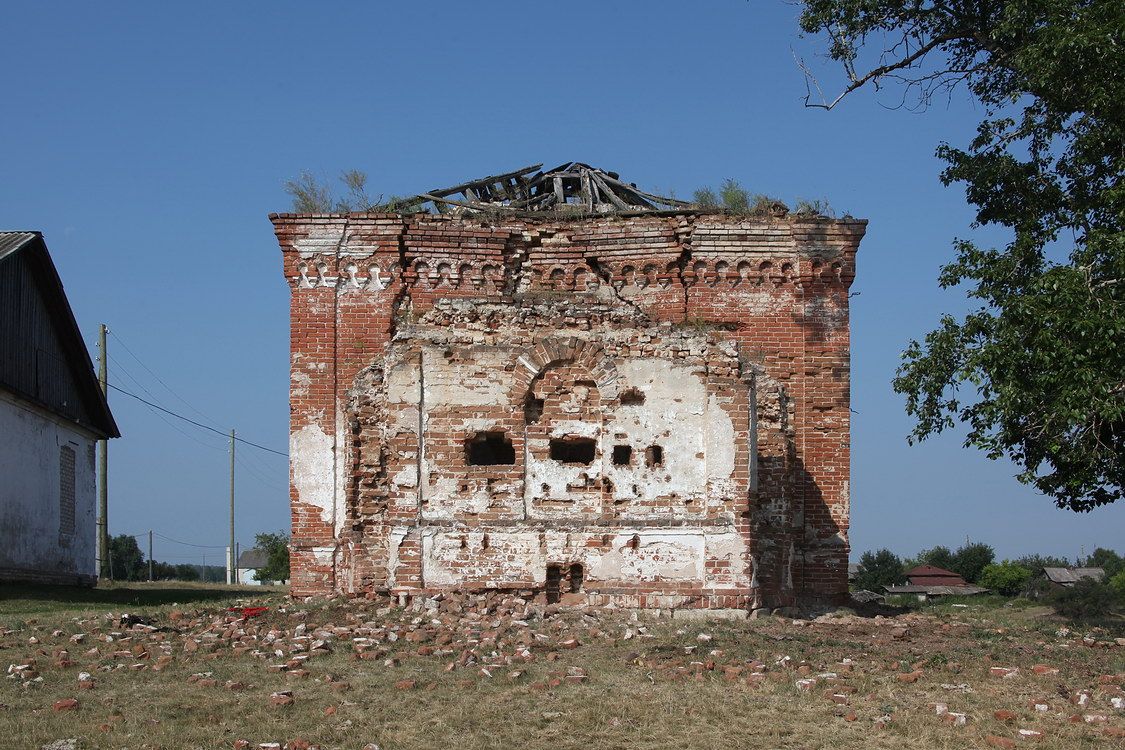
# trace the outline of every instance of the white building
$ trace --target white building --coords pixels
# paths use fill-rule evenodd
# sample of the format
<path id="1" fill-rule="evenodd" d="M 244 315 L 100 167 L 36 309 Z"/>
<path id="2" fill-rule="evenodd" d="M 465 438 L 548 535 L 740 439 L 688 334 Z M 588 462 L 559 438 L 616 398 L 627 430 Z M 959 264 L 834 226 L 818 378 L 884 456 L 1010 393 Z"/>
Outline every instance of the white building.
<path id="1" fill-rule="evenodd" d="M 0 232 L 0 581 L 93 584 L 96 580 L 96 518 L 95 441 L 121 436 L 94 374 L 93 366 L 41 233 L 35 232 Z"/>

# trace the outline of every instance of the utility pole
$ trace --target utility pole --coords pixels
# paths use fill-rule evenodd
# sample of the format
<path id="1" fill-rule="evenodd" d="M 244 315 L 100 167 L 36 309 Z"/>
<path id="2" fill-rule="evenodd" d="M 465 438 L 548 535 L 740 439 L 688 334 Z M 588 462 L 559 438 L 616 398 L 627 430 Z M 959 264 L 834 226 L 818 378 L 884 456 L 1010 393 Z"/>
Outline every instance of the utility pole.
<path id="1" fill-rule="evenodd" d="M 99 451 L 99 464 L 97 542 L 99 576 L 112 580 L 112 570 L 109 560 L 108 521 L 108 454 L 108 441 L 104 439 L 98 441 Z M 98 351 L 99 369 L 99 382 L 103 397 L 108 400 L 108 384 L 106 338 L 107 327 L 104 323 L 99 325 Z"/>
<path id="2" fill-rule="evenodd" d="M 151 529 L 148 534 L 148 559 L 149 567 L 148 579 L 151 583 L 154 579 L 153 570 L 152 546 L 153 548 L 153 532 Z"/>
<path id="3" fill-rule="evenodd" d="M 231 428 L 229 449 L 230 457 L 230 530 L 229 551 L 230 559 L 228 583 L 237 583 L 237 574 L 235 552 L 235 430 Z"/>

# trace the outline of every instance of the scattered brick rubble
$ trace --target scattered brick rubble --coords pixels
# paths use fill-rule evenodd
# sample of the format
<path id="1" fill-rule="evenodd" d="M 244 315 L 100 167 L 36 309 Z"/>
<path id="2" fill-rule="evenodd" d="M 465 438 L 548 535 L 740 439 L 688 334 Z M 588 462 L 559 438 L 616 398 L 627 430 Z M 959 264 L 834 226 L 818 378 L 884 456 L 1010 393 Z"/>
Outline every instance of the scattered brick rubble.
<path id="1" fill-rule="evenodd" d="M 98 617 L 74 621 L 75 632 L 54 631 L 21 638 L 11 630 L 0 632 L 0 648 L 22 657 L 7 668 L 8 678 L 30 691 L 47 682 L 73 686 L 75 694 L 46 705 L 55 712 L 84 712 L 78 690 L 98 691 L 99 675 L 119 671 L 161 670 L 176 662 L 204 666 L 210 661 L 232 659 L 246 666 L 239 680 L 218 681 L 205 667 L 185 678 L 198 687 L 219 690 L 261 692 L 263 701 L 281 711 L 301 700 L 301 686 L 308 680 L 320 681 L 342 697 L 353 688 L 347 681 L 316 666 L 319 657 L 343 651 L 370 669 L 398 670 L 408 660 L 434 660 L 442 666 L 441 674 L 454 681 L 501 680 L 524 685 L 531 691 L 554 691 L 598 679 L 585 668 L 569 662 L 588 644 L 620 644 L 625 665 L 642 679 L 673 682 L 719 680 L 751 690 L 789 685 L 802 700 L 823 701 L 826 716 L 849 722 L 866 719 L 876 730 L 905 719 L 900 709 L 886 713 L 856 686 L 872 678 L 897 685 L 896 692 L 937 685 L 949 697 L 928 705 L 926 711 L 956 732 L 985 720 L 1010 729 L 983 737 L 991 747 L 1012 747 L 1013 742 L 1049 737 L 1063 723 L 1085 726 L 1094 735 L 1117 739 L 1125 735 L 1125 673 L 1090 676 L 1080 689 L 1062 690 L 1058 668 L 1049 664 L 991 666 L 986 682 L 1019 684 L 1015 693 L 1032 697 L 987 716 L 974 716 L 961 696 L 975 691 L 970 683 L 946 683 L 949 674 L 962 674 L 962 664 L 920 658 L 914 663 L 877 657 L 874 653 L 827 654 L 815 663 L 786 654 L 786 643 L 800 630 L 860 636 L 877 648 L 964 637 L 971 626 L 913 614 L 890 618 L 827 615 L 811 620 L 776 619 L 738 626 L 763 630 L 777 646 L 755 658 L 734 658 L 712 632 L 715 622 L 661 622 L 631 613 L 552 605 L 502 593 L 472 594 L 454 592 L 415 600 L 405 608 L 388 599 L 365 606 L 307 610 L 289 606 L 249 620 L 230 613 L 172 612 L 166 621 Z M 1118 649 L 1123 645 L 1096 632 L 1080 634 L 1063 629 L 1056 634 L 1058 649 Z M 255 673 L 283 673 L 291 687 L 283 690 L 259 689 Z M 679 647 L 655 646 L 657 627 L 678 627 Z M 392 686 L 401 691 L 428 689 L 434 685 L 405 675 Z M 272 745 L 292 750 L 318 747 L 307 739 Z M 329 704 L 323 713 L 334 716 L 339 707 Z M 269 747 L 246 740 L 239 747 Z"/>

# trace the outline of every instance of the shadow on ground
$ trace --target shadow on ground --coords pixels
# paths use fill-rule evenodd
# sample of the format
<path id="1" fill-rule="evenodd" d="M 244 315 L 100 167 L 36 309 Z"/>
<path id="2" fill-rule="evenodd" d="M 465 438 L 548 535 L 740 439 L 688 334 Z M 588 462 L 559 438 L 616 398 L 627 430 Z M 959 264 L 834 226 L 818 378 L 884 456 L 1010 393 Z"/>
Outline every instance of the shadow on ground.
<path id="1" fill-rule="evenodd" d="M 93 588 L 85 587 L 0 583 L 0 613 L 6 614 L 51 612 L 75 609 L 144 608 L 171 605 L 183 605 L 217 603 L 230 603 L 239 599 L 256 599 L 286 594 L 287 587 L 232 586 L 200 584 L 190 585 L 159 582 L 102 585 Z"/>

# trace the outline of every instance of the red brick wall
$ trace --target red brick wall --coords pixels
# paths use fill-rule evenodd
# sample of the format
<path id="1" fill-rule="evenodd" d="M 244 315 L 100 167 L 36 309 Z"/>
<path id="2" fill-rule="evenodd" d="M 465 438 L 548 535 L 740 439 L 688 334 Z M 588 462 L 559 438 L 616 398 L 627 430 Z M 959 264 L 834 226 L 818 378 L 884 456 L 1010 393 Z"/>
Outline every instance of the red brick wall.
<path id="1" fill-rule="evenodd" d="M 291 289 L 293 595 L 422 588 L 425 491 L 387 493 L 388 477 L 416 475 L 421 453 L 427 467 L 417 485 L 459 476 L 467 493 L 518 478 L 514 468 L 464 466 L 464 437 L 455 426 L 467 417 L 507 424 L 522 457 L 522 402 L 459 410 L 455 405 L 427 410 L 423 440 L 408 425 L 388 423 L 383 397 L 366 397 L 362 382 L 376 383 L 423 351 L 410 345 L 415 337 L 468 324 L 489 333 L 490 321 L 473 319 L 474 311 L 502 309 L 509 328 L 524 310 L 556 317 L 548 325 L 581 330 L 588 313 L 601 305 L 637 316 L 635 354 L 657 356 L 671 330 L 735 343 L 740 372 L 708 380 L 734 425 L 737 445 L 733 486 L 742 486 L 724 507 L 747 542 L 755 587 L 707 588 L 671 582 L 622 582 L 591 594 L 591 599 L 648 605 L 723 606 L 781 605 L 837 599 L 846 593 L 850 450 L 848 292 L 866 222 L 787 218 L 765 220 L 711 215 L 612 217 L 576 220 L 480 219 L 398 215 L 310 216 L 272 215 Z M 472 522 L 535 526 L 507 507 L 474 514 Z M 721 575 L 731 560 L 707 558 L 707 575 Z M 729 397 L 752 382 L 753 411 L 747 400 Z M 510 377 L 532 377 L 516 366 Z M 591 536 L 584 544 L 601 545 L 600 537 Z M 749 455 L 752 431 L 757 456 Z"/>

